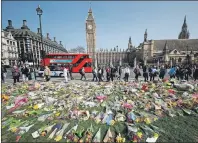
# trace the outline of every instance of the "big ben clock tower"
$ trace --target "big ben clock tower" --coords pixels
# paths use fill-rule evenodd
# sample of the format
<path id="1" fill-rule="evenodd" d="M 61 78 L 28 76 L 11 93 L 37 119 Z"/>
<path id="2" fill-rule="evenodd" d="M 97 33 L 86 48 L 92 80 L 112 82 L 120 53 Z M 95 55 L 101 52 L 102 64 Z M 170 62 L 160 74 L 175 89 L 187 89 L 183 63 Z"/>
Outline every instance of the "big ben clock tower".
<path id="1" fill-rule="evenodd" d="M 93 60 L 94 65 L 95 65 L 96 55 L 96 27 L 93 15 L 92 16 L 92 11 L 91 6 L 88 13 L 88 16 L 86 20 L 86 36 L 87 48 L 87 52 Z"/>

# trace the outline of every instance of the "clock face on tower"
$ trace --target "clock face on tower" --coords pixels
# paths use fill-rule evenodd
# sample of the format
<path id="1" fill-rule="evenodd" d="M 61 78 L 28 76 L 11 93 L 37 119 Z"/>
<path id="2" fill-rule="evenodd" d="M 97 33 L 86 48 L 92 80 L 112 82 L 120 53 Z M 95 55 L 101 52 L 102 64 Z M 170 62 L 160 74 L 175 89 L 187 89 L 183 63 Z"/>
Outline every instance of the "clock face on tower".
<path id="1" fill-rule="evenodd" d="M 88 25 L 88 29 L 92 30 L 90 29 L 92 29 L 92 25 Z"/>

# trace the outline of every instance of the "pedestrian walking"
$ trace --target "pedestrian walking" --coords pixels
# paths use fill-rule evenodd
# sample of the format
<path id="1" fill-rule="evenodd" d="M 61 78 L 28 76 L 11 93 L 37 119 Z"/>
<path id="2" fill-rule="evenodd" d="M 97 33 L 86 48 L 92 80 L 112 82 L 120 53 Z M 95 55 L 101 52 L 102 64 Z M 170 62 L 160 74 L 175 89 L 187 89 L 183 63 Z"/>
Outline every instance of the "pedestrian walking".
<path id="1" fill-rule="evenodd" d="M 177 78 L 178 81 L 180 78 L 180 71 L 181 73 L 180 68 L 179 66 L 176 67 L 176 71 L 175 75 Z"/>
<path id="2" fill-rule="evenodd" d="M 101 78 L 103 81 L 104 77 L 104 67 L 101 67 Z"/>
<path id="3" fill-rule="evenodd" d="M 124 81 L 127 82 L 128 82 L 128 81 L 130 74 L 130 70 L 128 66 L 126 66 L 124 70 Z"/>
<path id="4" fill-rule="evenodd" d="M 14 80 L 14 84 L 16 84 L 16 82 L 19 82 L 20 72 L 17 66 L 15 65 L 14 67 L 13 65 L 12 74 Z"/>
<path id="5" fill-rule="evenodd" d="M 102 78 L 102 70 L 99 66 L 98 71 L 98 76 L 99 82 L 103 81 Z"/>
<path id="6" fill-rule="evenodd" d="M 184 79 L 185 72 L 185 68 L 182 66 L 181 65 L 179 72 L 181 81 L 182 80 Z"/>
<path id="7" fill-rule="evenodd" d="M 111 71 L 109 67 L 107 67 L 106 70 L 106 74 L 107 82 L 111 81 L 110 80 L 110 71 Z"/>
<path id="8" fill-rule="evenodd" d="M 143 67 L 143 73 L 144 81 L 147 82 L 148 80 L 148 69 L 146 65 Z"/>
<path id="9" fill-rule="evenodd" d="M 95 66 L 92 70 L 93 77 L 92 81 L 95 81 L 95 78 L 97 82 L 98 81 L 97 74 L 97 70 Z"/>
<path id="10" fill-rule="evenodd" d="M 188 77 L 191 77 L 189 78 L 193 79 L 192 74 L 192 70 L 190 66 L 187 67 L 187 71 Z"/>
<path id="11" fill-rule="evenodd" d="M 84 77 L 85 81 L 86 79 L 84 67 L 82 68 L 80 74 L 81 72 L 81 81 Z"/>
<path id="12" fill-rule="evenodd" d="M 153 77 L 152 71 L 153 67 L 151 65 L 149 68 L 149 73 L 150 81 L 152 81 Z"/>
<path id="13" fill-rule="evenodd" d="M 65 67 L 64 66 L 63 73 L 65 79 L 65 83 L 69 82 L 68 81 L 68 69 Z"/>
<path id="14" fill-rule="evenodd" d="M 164 79 L 165 73 L 166 75 L 166 70 L 164 66 L 163 65 L 160 69 L 159 73 L 159 77 L 160 79 Z"/>
<path id="15" fill-rule="evenodd" d="M 195 69 L 193 75 L 194 75 L 194 79 L 195 81 L 198 80 L 198 66 L 195 66 Z"/>
<path id="16" fill-rule="evenodd" d="M 138 81 L 138 77 L 141 76 L 140 70 L 138 64 L 134 70 L 135 76 L 135 80 Z"/>
<path id="17" fill-rule="evenodd" d="M 45 66 L 44 75 L 45 80 L 48 81 L 50 80 L 50 70 L 48 66 Z"/>
<path id="18" fill-rule="evenodd" d="M 123 67 L 119 66 L 118 71 L 118 75 L 117 79 L 121 80 L 122 68 Z"/>
<path id="19" fill-rule="evenodd" d="M 168 75 L 169 73 L 170 79 L 175 78 L 175 76 L 176 72 L 175 67 L 172 67 L 169 72 Z"/>
<path id="20" fill-rule="evenodd" d="M 3 83 L 5 83 L 6 75 L 7 75 L 7 71 L 5 66 L 2 62 L 1 69 L 1 79 Z"/>
<path id="21" fill-rule="evenodd" d="M 32 66 L 30 66 L 29 70 L 30 80 L 35 80 L 35 74 L 34 70 Z"/>
<path id="22" fill-rule="evenodd" d="M 110 70 L 110 76 L 112 83 L 113 81 L 116 73 L 116 69 L 113 65 Z"/>

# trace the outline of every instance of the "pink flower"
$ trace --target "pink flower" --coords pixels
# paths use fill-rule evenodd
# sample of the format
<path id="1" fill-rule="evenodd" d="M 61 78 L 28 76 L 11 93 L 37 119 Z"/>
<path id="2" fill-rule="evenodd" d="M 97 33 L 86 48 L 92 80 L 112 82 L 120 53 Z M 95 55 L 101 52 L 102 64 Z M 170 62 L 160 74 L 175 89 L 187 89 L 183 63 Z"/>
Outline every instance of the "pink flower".
<path id="1" fill-rule="evenodd" d="M 132 109 L 133 106 L 131 104 L 127 103 L 123 103 L 122 107 L 123 105 L 123 107 L 128 109 Z"/>
<path id="2" fill-rule="evenodd" d="M 191 98 L 198 99 L 198 93 L 196 93 L 191 96 L 193 97 Z"/>
<path id="3" fill-rule="evenodd" d="M 96 98 L 98 101 L 102 101 L 106 99 L 108 97 L 106 96 L 96 96 Z"/>

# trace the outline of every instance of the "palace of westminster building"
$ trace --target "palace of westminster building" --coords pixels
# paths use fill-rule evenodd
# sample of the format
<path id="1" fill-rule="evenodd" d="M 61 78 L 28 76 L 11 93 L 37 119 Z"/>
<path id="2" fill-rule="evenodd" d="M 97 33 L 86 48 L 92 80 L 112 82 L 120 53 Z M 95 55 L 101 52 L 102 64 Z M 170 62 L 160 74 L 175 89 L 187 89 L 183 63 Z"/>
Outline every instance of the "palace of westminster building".
<path id="1" fill-rule="evenodd" d="M 134 47 L 132 44 L 131 36 L 129 39 L 127 48 L 122 50 L 118 48 L 118 46 L 110 50 L 106 49 L 104 49 L 96 50 L 96 24 L 94 20 L 92 9 L 90 8 L 88 12 L 88 16 L 86 20 L 86 33 L 87 51 L 90 56 L 100 65 L 101 63 L 101 65 L 105 64 L 106 65 L 110 64 L 117 65 L 122 65 L 122 63 L 126 63 L 130 62 L 128 60 L 130 56 L 134 56 L 133 58 L 137 57 L 136 60 L 144 62 L 144 64 L 151 63 L 155 63 L 157 62 L 165 64 L 170 64 L 172 61 L 172 64 L 176 64 L 183 63 L 187 61 L 187 59 L 192 63 L 197 63 L 198 61 L 198 39 L 189 39 L 190 35 L 188 29 L 186 20 L 186 16 L 185 16 L 182 28 L 180 33 L 179 34 L 178 39 L 174 39 L 154 40 L 148 40 L 147 37 L 148 35 L 146 30 L 144 34 L 144 42 L 140 43 L 139 47 Z"/>

